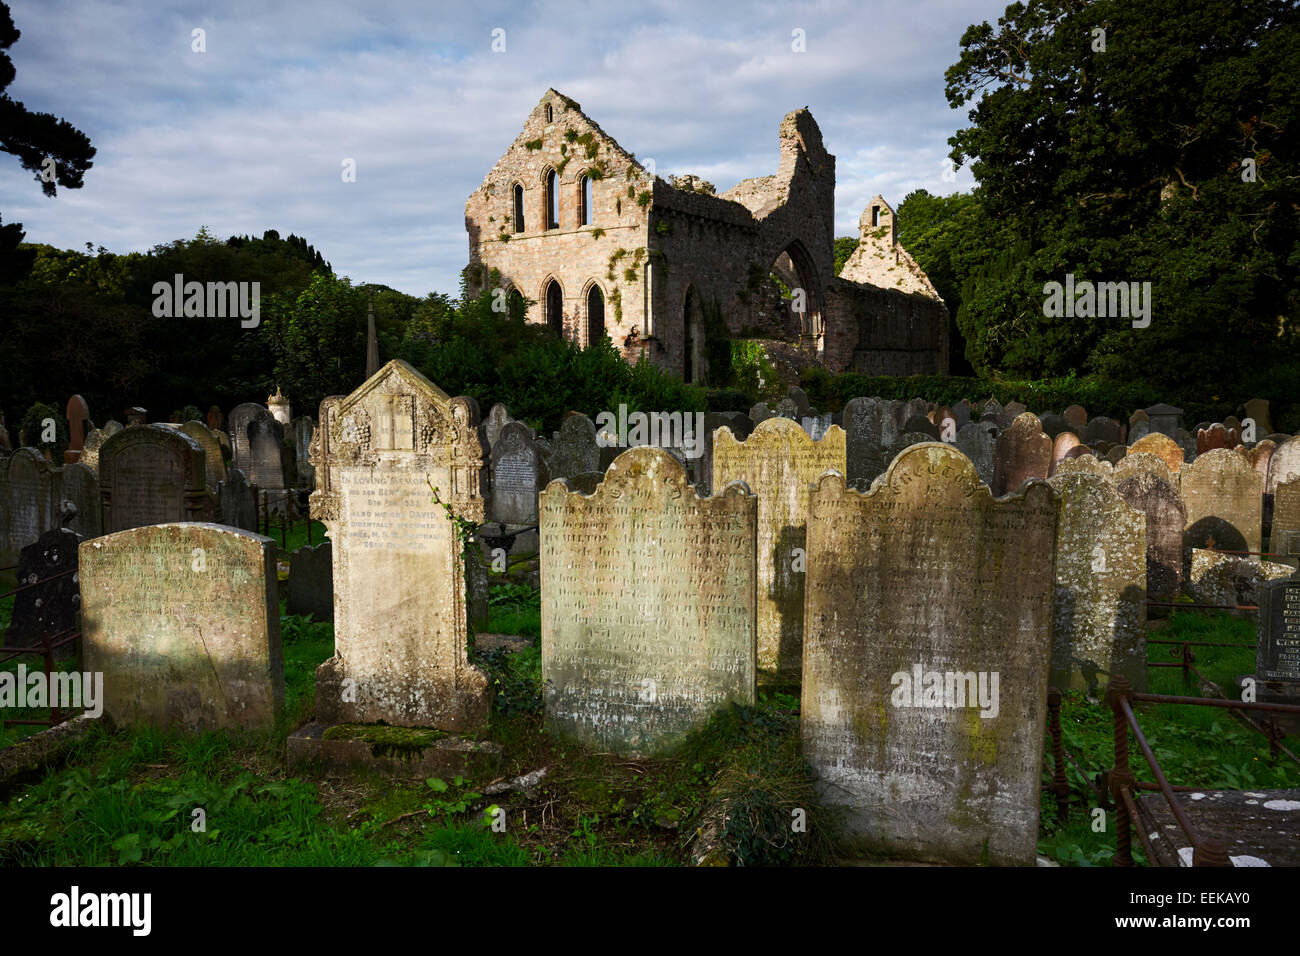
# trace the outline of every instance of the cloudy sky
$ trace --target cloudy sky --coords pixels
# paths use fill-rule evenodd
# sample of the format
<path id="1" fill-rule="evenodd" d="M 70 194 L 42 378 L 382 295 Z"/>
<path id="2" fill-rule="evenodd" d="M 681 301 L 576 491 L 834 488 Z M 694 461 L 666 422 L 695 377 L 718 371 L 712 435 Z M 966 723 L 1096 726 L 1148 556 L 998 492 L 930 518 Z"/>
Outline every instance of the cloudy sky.
<path id="1" fill-rule="evenodd" d="M 432 290 L 454 292 L 468 253 L 463 206 L 549 86 L 575 99 L 602 128 L 662 175 L 693 171 L 724 190 L 745 178 L 775 173 L 779 122 L 788 110 L 809 106 L 837 163 L 837 234 L 852 235 L 865 201 L 878 192 L 896 204 L 914 187 L 944 194 L 972 188 L 967 169 L 944 179 L 948 136 L 966 123 L 965 110 L 950 110 L 943 95 L 943 73 L 956 59 L 965 27 L 1001 15 L 1005 0 L 915 0 L 897 3 L 643 2 L 639 4 L 347 2 L 316 0 L 310 3 L 10 0 L 11 15 L 23 36 L 9 51 L 18 73 L 8 92 L 30 109 L 55 113 L 86 133 L 98 152 L 82 187 L 49 200 L 15 158 L 0 153 L 0 216 L 24 223 L 28 241 L 81 249 L 87 241 L 121 253 L 193 236 L 203 224 L 217 237 L 275 230 L 305 236 L 342 275 L 420 295 Z M 356 182 L 342 181 L 345 159 L 355 160 Z M 206 52 L 194 52 L 194 30 L 202 30 Z M 794 51 L 801 30 L 805 52 Z"/>

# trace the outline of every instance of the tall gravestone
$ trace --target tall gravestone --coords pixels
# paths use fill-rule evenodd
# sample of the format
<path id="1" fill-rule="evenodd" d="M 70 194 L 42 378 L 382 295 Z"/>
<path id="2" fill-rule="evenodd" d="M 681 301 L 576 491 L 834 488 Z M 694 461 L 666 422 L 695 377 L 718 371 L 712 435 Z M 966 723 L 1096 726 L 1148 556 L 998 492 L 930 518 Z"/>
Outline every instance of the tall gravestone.
<path id="1" fill-rule="evenodd" d="M 113 435 L 101 446 L 99 479 L 105 533 L 110 533 L 152 524 L 199 520 L 207 506 L 205 457 L 202 447 L 182 431 L 159 424 L 128 426 Z"/>
<path id="2" fill-rule="evenodd" d="M 1263 484 L 1259 476 L 1241 456 L 1227 449 L 1213 449 L 1179 471 L 1179 493 L 1187 509 L 1187 522 L 1184 532 L 1185 559 L 1190 549 L 1212 547 L 1222 550 L 1261 552 Z"/>
<path id="3" fill-rule="evenodd" d="M 613 452 L 617 449 L 602 449 L 597 445 L 595 425 L 586 415 L 574 414 L 563 419 L 560 429 L 555 435 L 552 450 L 546 461 L 551 478 L 567 477 L 586 472 L 603 471 L 600 455 L 601 450 Z"/>
<path id="4" fill-rule="evenodd" d="M 980 420 L 970 422 L 959 430 L 956 439 L 956 446 L 972 463 L 981 481 L 991 487 L 994 480 L 994 456 L 999 430 L 994 422 Z"/>
<path id="5" fill-rule="evenodd" d="M 757 499 L 740 483 L 731 484 L 714 497 L 700 497 L 678 462 L 661 449 L 647 446 L 627 450 L 614 461 L 591 496 L 571 491 L 563 480 L 550 483 L 541 500 L 542 669 L 548 730 L 604 751 L 644 754 L 663 750 L 706 723 L 713 712 L 731 703 L 752 704 L 755 698 Z"/>
<path id="6" fill-rule="evenodd" d="M 1300 705 L 1300 580 L 1277 580 L 1260 585 L 1258 589 L 1259 613 L 1257 625 L 1256 700 L 1260 702 Z M 1286 733 L 1300 733 L 1300 715 L 1278 716 Z"/>
<path id="7" fill-rule="evenodd" d="M 218 511 L 220 524 L 255 532 L 259 529 L 259 515 L 255 489 L 240 469 L 232 467 L 218 489 Z"/>
<path id="8" fill-rule="evenodd" d="M 1278 485 L 1274 497 L 1270 537 L 1269 550 L 1277 554 L 1283 555 L 1290 559 L 1300 559 L 1300 475 Z"/>
<path id="9" fill-rule="evenodd" d="M 84 542 L 79 551 L 84 665 L 87 671 L 104 673 L 104 713 L 119 725 L 137 724 L 195 732 L 219 729 L 273 727 L 283 709 L 284 693 L 275 544 L 271 539 L 224 526 L 202 523 L 174 523 L 133 528 Z"/>
<path id="10" fill-rule="evenodd" d="M 845 472 L 845 431 L 834 425 L 820 442 L 814 442 L 799 425 L 785 418 L 770 418 L 759 424 L 744 442 L 737 442 L 727 430 L 715 434 L 713 488 L 719 489 L 734 481 L 743 481 L 758 498 L 758 666 L 789 676 L 797 676 L 801 668 L 803 613 L 805 586 L 805 533 L 809 485 L 826 469 Z"/>
<path id="11" fill-rule="evenodd" d="M 87 434 L 93 428 L 87 403 L 81 395 L 73 395 L 68 401 L 65 411 L 65 415 L 69 428 L 69 436 L 68 447 L 64 454 L 64 461 L 69 464 L 79 461 Z"/>
<path id="12" fill-rule="evenodd" d="M 489 520 L 505 525 L 534 526 L 538 520 L 538 496 L 548 482 L 547 465 L 527 426 L 518 422 L 510 422 L 504 426 L 491 450 L 491 494 L 488 512 Z"/>
<path id="13" fill-rule="evenodd" d="M 1058 498 L 1047 483 L 1033 480 L 1017 494 L 996 501 L 964 456 L 947 445 L 929 443 L 906 449 L 867 496 L 848 489 L 841 475 L 823 475 L 811 491 L 808 524 L 808 577 L 801 717 L 803 748 L 825 805 L 843 809 L 848 843 L 886 855 L 958 864 L 1035 864 L 1050 650 Z"/>
<path id="14" fill-rule="evenodd" d="M 1147 669 L 1146 632 L 1147 568 L 1146 515 L 1127 504 L 1106 477 L 1079 472 L 1062 474 L 1049 480 L 1061 496 L 1061 512 L 1057 530 L 1051 683 L 1062 689 L 1075 689 L 1097 698 L 1115 674 L 1124 675 L 1135 689 L 1145 690 Z"/>
<path id="15" fill-rule="evenodd" d="M 483 429 L 489 452 L 495 444 L 505 426 L 513 421 L 506 406 L 501 403 L 497 403 L 492 406 L 483 424 Z"/>
<path id="16" fill-rule="evenodd" d="M 93 469 L 79 461 L 62 467 L 60 495 L 63 502 L 70 502 L 76 510 L 67 527 L 86 538 L 95 537 L 103 533 L 102 508 L 98 477 Z"/>
<path id="17" fill-rule="evenodd" d="M 220 485 L 226 478 L 226 469 L 219 442 L 213 433 L 202 423 L 196 420 L 181 423 L 180 430 L 193 439 L 203 448 L 204 454 L 206 484 L 210 493 L 215 494 Z"/>
<path id="18" fill-rule="evenodd" d="M 314 474 L 310 461 L 310 448 L 314 427 L 314 422 L 310 416 L 302 416 L 293 420 L 292 427 L 293 442 L 296 460 L 295 464 L 299 485 L 312 488 L 314 480 Z"/>
<path id="19" fill-rule="evenodd" d="M 1186 521 L 1186 508 L 1172 483 L 1154 471 L 1139 471 L 1122 477 L 1117 476 L 1116 491 L 1129 506 L 1143 513 L 1145 522 L 1147 593 L 1151 601 L 1172 602 L 1181 593 L 1184 574 L 1182 536 Z"/>
<path id="20" fill-rule="evenodd" d="M 228 430 L 231 440 L 232 457 L 230 467 L 240 469 L 247 476 L 251 474 L 252 469 L 251 452 L 248 433 L 248 425 L 262 417 L 271 418 L 270 411 L 258 403 L 243 403 L 233 408 L 228 418 Z"/>
<path id="21" fill-rule="evenodd" d="M 1268 495 L 1275 494 L 1277 485 L 1294 477 L 1300 477 L 1300 435 L 1288 439 L 1277 445 L 1270 458 L 1267 482 L 1263 492 Z"/>
<path id="22" fill-rule="evenodd" d="M 471 397 L 449 397 L 407 363 L 393 359 L 348 397 L 322 400 L 312 462 L 316 472 L 316 489 L 311 498 L 312 517 L 325 523 L 333 546 L 335 625 L 335 656 L 317 668 L 317 717 L 326 722 L 376 722 L 465 732 L 481 727 L 486 720 L 490 701 L 487 678 L 467 657 L 468 622 L 463 547 L 446 512 L 433 501 L 434 492 L 461 517 L 474 523 L 483 521 L 487 480 L 477 404 Z"/>
<path id="23" fill-rule="evenodd" d="M 879 398 L 852 398 L 844 407 L 842 419 L 846 445 L 846 477 L 852 487 L 865 491 L 876 477 L 883 473 L 889 462 L 886 451 L 898 440 L 899 430 L 891 408 Z"/>
<path id="24" fill-rule="evenodd" d="M 56 498 L 59 474 L 37 448 L 21 447 L 0 464 L 0 468 L 5 469 L 7 489 L 7 530 L 4 543 L 4 564 L 13 564 L 21 549 L 35 542 L 43 532 L 57 526 Z"/>
<path id="25" fill-rule="evenodd" d="M 284 426 L 268 413 L 264 416 L 257 416 L 246 426 L 249 454 L 249 480 L 258 489 L 259 493 L 266 492 L 268 507 L 277 511 L 285 508 L 286 486 L 284 452 Z"/>
<path id="26" fill-rule="evenodd" d="M 1034 478 L 1046 479 L 1051 469 L 1052 441 L 1042 432 L 1038 418 L 1028 412 L 1018 415 L 1007 430 L 997 437 L 994 454 L 994 479 L 992 489 L 995 496 L 1016 492 L 1024 481 Z"/>

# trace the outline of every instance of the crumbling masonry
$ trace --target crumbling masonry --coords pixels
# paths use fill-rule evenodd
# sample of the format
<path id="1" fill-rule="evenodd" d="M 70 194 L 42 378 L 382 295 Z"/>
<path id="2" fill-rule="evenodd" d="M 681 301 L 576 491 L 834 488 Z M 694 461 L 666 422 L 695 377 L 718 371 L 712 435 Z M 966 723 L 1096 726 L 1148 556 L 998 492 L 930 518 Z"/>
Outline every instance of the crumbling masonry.
<path id="1" fill-rule="evenodd" d="M 692 382 L 706 375 L 709 343 L 732 335 L 777 338 L 798 343 L 834 371 L 853 370 L 879 375 L 946 373 L 948 360 L 948 312 L 925 274 L 897 242 L 892 208 L 879 196 L 870 201 L 860 220 L 860 245 L 837 278 L 833 272 L 835 158 L 825 150 L 817 123 L 805 108 L 787 114 L 780 126 L 780 161 L 776 175 L 745 180 L 721 195 L 689 175 L 669 183 L 652 175 L 566 96 L 548 89 L 519 134 L 466 203 L 471 295 L 493 286 L 503 307 L 525 308 L 528 321 L 543 322 L 584 346 L 607 334 L 630 362 L 643 355 Z"/>

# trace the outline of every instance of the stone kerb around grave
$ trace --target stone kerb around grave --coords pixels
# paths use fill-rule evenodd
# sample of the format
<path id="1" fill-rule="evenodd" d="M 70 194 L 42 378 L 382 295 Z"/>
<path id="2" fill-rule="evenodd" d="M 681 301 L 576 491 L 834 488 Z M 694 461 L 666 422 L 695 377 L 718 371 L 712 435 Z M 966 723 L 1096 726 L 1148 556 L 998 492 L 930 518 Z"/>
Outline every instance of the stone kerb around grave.
<path id="1" fill-rule="evenodd" d="M 486 677 L 467 657 L 468 617 L 462 544 L 445 510 L 433 501 L 433 488 L 459 517 L 478 524 L 484 520 L 487 478 L 477 402 L 466 396 L 451 398 L 407 363 L 394 359 L 349 396 L 322 400 L 312 460 L 317 488 L 311 497 L 312 516 L 326 525 L 333 547 L 335 655 L 317 670 L 317 718 L 324 722 L 378 722 L 464 732 L 482 727 L 491 703 Z"/>
<path id="2" fill-rule="evenodd" d="M 547 728 L 553 733 L 610 752 L 647 754 L 661 751 L 707 723 L 713 712 L 731 703 L 752 704 L 756 695 L 756 527 L 758 500 L 741 481 L 732 482 L 716 496 L 701 496 L 678 461 L 662 449 L 643 445 L 620 453 L 590 495 L 573 490 L 566 478 L 553 480 L 541 495 L 540 520 L 542 614 L 542 658 Z"/>
<path id="3" fill-rule="evenodd" d="M 925 443 L 905 449 L 866 495 L 848 488 L 842 473 L 823 474 L 812 487 L 808 515 L 808 587 L 805 620 L 801 722 L 804 755 L 813 769 L 823 802 L 842 809 L 850 843 L 860 849 L 905 858 L 961 864 L 1035 864 L 1051 633 L 1059 495 L 1043 480 L 1029 480 L 1015 493 L 995 499 L 966 457 L 947 444 Z"/>

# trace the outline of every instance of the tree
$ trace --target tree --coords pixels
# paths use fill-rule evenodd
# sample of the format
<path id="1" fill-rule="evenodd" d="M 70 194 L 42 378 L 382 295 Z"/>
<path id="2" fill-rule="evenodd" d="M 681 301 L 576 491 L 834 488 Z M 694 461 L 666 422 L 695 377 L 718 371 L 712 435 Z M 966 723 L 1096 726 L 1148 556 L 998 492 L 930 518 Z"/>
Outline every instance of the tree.
<path id="1" fill-rule="evenodd" d="M 0 2 L 0 150 L 16 156 L 23 168 L 32 172 L 47 197 L 56 195 L 56 184 L 71 189 L 81 188 L 85 171 L 93 165 L 91 161 L 96 151 L 86 136 L 66 121 L 47 113 L 33 112 L 4 92 L 13 81 L 17 72 L 6 51 L 22 36 L 13 21 L 7 4 Z M 19 222 L 0 227 L 0 281 L 11 282 L 23 277 L 31 261 L 17 250 L 25 234 Z"/>
<path id="2" fill-rule="evenodd" d="M 953 161 L 971 163 L 984 223 L 997 234 L 1000 251 L 1022 250 L 990 264 L 984 282 L 964 303 L 962 331 L 977 369 L 1058 375 L 1076 368 L 1120 378 L 1147 378 L 1171 385 L 1239 380 L 1295 343 L 1300 265 L 1300 122 L 1300 12 L 1293 0 L 1090 0 L 1033 0 L 1009 5 L 995 28 L 985 21 L 965 31 L 960 60 L 946 72 L 948 100 L 954 108 L 970 103 L 971 126 L 951 137 Z M 1045 316 L 1045 282 L 1064 282 L 1067 273 L 1081 280 L 1150 283 L 1151 324 L 1135 328 L 1131 316 Z"/>

